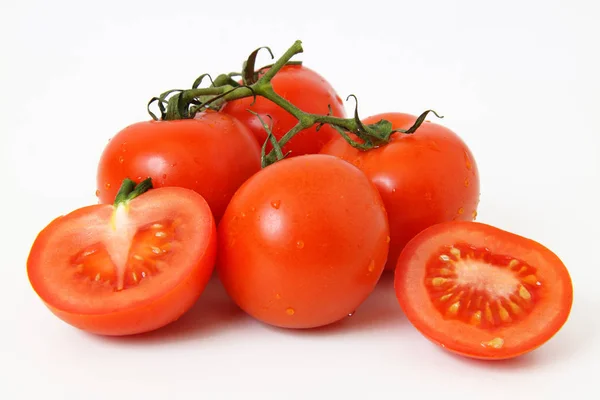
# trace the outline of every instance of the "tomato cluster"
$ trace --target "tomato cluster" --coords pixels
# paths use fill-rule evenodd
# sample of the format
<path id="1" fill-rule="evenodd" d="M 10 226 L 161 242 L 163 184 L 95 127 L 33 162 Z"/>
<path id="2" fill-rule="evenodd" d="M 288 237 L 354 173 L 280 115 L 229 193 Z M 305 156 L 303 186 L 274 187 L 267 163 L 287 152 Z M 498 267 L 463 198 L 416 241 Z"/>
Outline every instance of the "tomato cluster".
<path id="1" fill-rule="evenodd" d="M 185 314 L 200 297 L 214 270 L 233 301 L 253 318 L 276 327 L 306 329 L 335 323 L 353 313 L 373 291 L 384 273 L 394 273 L 397 302 L 413 325 L 426 337 L 450 351 L 475 358 L 494 359 L 514 357 L 532 350 L 549 340 L 566 323 L 574 295 L 568 271 L 557 256 L 541 244 L 475 220 L 480 192 L 478 165 L 468 146 L 456 133 L 439 124 L 400 112 L 388 112 L 353 121 L 346 118 L 341 98 L 324 78 L 302 64 L 285 64 L 270 78 L 267 96 L 255 96 L 252 75 L 246 75 L 236 88 L 251 87 L 253 96 L 240 97 L 180 118 L 143 121 L 125 128 L 112 138 L 99 159 L 97 178 L 99 203 L 81 208 L 50 222 L 35 238 L 27 263 L 28 278 L 35 292 L 55 315 L 79 329 L 102 335 L 131 335 L 161 328 Z M 299 123 L 290 109 L 308 116 L 326 115 L 330 122 L 304 127 L 279 147 L 278 143 Z M 366 149 L 376 127 L 388 130 L 385 139 Z M 265 151 L 279 150 L 286 156 L 264 166 Z M 343 125 L 357 127 L 343 135 L 335 121 L 351 121 Z M 269 100 L 270 90 L 284 100 Z"/>

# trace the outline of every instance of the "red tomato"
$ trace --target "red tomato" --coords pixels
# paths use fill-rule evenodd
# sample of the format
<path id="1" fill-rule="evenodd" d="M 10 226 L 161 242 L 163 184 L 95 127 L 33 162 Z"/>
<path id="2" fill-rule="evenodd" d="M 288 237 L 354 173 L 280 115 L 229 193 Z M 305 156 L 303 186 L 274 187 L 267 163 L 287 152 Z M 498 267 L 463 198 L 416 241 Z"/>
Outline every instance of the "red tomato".
<path id="1" fill-rule="evenodd" d="M 222 215 L 233 193 L 245 180 L 260 169 L 260 149 L 249 130 L 241 123 L 228 115 L 214 112 L 207 112 L 198 115 L 195 119 L 168 121 L 152 121 L 136 123 L 119 132 L 108 144 L 100 159 L 97 176 L 97 193 L 101 203 L 112 203 L 122 181 L 127 177 L 137 182 L 148 177 L 152 177 L 154 188 L 176 186 L 194 190 L 205 198 L 218 221 Z"/>
<path id="2" fill-rule="evenodd" d="M 322 153 L 337 156 L 359 167 L 377 187 L 382 197 L 388 214 L 391 234 L 390 252 L 386 269 L 393 270 L 402 249 L 411 238 L 424 229 L 437 223 L 454 220 L 474 220 L 479 200 L 479 178 L 477 166 L 471 152 L 465 143 L 452 131 L 435 123 L 426 122 L 413 134 L 394 133 L 388 144 L 368 151 L 357 150 L 351 146 L 340 135 L 322 148 Z M 367 118 L 363 123 L 371 124 L 383 119 L 390 121 L 395 129 L 407 129 L 416 121 L 416 116 L 399 113 L 386 113 Z"/>
<path id="3" fill-rule="evenodd" d="M 388 250 L 389 233 L 385 211 L 380 197 L 373 185 L 359 169 L 337 158 L 323 155 L 307 155 L 280 161 L 262 170 L 247 181 L 233 197 L 218 228 L 219 236 L 217 271 L 226 290 L 239 307 L 255 318 L 265 323 L 285 328 L 311 328 L 325 325 L 341 320 L 356 309 L 373 290 L 382 274 Z"/>
<path id="4" fill-rule="evenodd" d="M 199 194 L 187 189 L 174 187 L 154 189 L 120 206 L 99 204 L 81 208 L 54 220 L 40 232 L 32 246 L 27 263 L 28 277 L 33 288 L 40 298 L 55 315 L 73 326 L 92 333 L 107 335 L 125 335 L 145 332 L 159 328 L 177 319 L 195 303 L 204 289 L 213 271 L 216 254 L 216 229 L 213 216 L 205 200 Z"/>
<path id="5" fill-rule="evenodd" d="M 302 65 L 286 65 L 275 75 L 271 82 L 275 92 L 304 112 L 322 114 L 328 114 L 328 105 L 332 107 L 333 116 L 344 117 L 345 113 L 343 102 L 329 83 L 321 76 L 312 70 Z M 297 124 L 297 119 L 279 106 L 263 97 L 257 97 L 255 103 L 251 106 L 254 98 L 246 98 L 233 101 L 225 104 L 221 111 L 233 116 L 250 128 L 261 146 L 267 138 L 267 133 L 257 117 L 247 110 L 251 110 L 259 114 L 266 123 L 271 123 L 267 115 L 271 116 L 273 125 L 272 132 L 278 140 Z M 309 154 L 318 153 L 322 146 L 339 133 L 329 126 L 324 126 L 317 132 L 315 125 L 294 136 L 292 140 L 282 147 L 284 153 L 291 151 L 288 157 Z M 273 148 L 269 143 L 266 150 Z"/>
<path id="6" fill-rule="evenodd" d="M 398 261 L 395 276 L 395 290 L 400 305 L 411 322 L 425 337 L 448 350 L 469 357 L 485 359 L 506 359 L 526 353 L 540 346 L 556 334 L 569 317 L 573 299 L 573 289 L 569 273 L 559 258 L 547 248 L 536 242 L 485 224 L 463 221 L 454 221 L 436 225 L 421 232 L 405 247 Z"/>

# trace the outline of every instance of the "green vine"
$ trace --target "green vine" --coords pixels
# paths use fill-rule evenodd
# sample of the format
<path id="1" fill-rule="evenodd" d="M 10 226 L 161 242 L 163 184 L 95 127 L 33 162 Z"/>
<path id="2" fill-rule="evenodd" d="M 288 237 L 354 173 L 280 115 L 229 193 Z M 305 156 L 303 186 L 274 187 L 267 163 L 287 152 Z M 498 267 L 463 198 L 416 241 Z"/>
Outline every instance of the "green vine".
<path id="1" fill-rule="evenodd" d="M 148 112 L 154 120 L 173 120 L 194 118 L 197 113 L 210 109 L 218 110 L 227 102 L 243 98 L 260 96 L 271 101 L 295 117 L 298 123 L 277 141 L 268 125 L 255 113 L 268 133 L 267 139 L 263 145 L 262 166 L 265 167 L 285 157 L 280 149 L 301 131 L 316 125 L 318 129 L 325 125 L 332 126 L 353 147 L 365 151 L 388 143 L 392 134 L 396 132 L 411 134 L 417 130 L 430 112 L 440 118 L 444 118 L 431 109 L 423 112 L 409 129 L 392 129 L 392 123 L 386 120 L 381 120 L 373 124 L 362 124 L 358 114 L 358 101 L 353 94 L 346 99 L 354 98 L 356 104 L 353 118 L 338 118 L 330 114 L 324 115 L 305 112 L 286 100 L 273 90 L 271 79 L 286 65 L 299 63 L 295 61 L 291 61 L 292 57 L 303 52 L 301 41 L 296 41 L 284 54 L 271 65 L 255 70 L 256 57 L 263 48 L 274 58 L 271 48 L 262 47 L 253 51 L 244 63 L 241 73 L 222 74 L 213 79 L 207 74 L 203 74 L 194 81 L 191 89 L 174 89 L 152 98 L 148 104 Z M 153 103 L 157 103 L 160 113 L 159 118 L 149 109 Z M 199 87 L 206 77 L 212 82 L 209 87 Z M 269 141 L 274 148 L 266 155 L 265 148 Z M 241 76 L 243 84 L 239 83 L 232 78 Z M 354 140 L 349 134 L 353 133 L 360 140 Z"/>

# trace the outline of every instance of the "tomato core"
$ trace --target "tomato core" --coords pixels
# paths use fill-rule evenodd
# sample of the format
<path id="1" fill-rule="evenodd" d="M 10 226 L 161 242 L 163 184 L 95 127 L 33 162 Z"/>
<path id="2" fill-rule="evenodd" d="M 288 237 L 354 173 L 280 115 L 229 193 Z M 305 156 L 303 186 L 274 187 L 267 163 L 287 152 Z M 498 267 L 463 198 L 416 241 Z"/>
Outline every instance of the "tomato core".
<path id="1" fill-rule="evenodd" d="M 172 220 L 161 220 L 152 222 L 138 228 L 133 238 L 127 260 L 123 268 L 118 267 L 105 244 L 100 242 L 94 243 L 76 253 L 71 259 L 73 278 L 93 286 L 98 289 L 102 288 L 111 291 L 125 290 L 137 286 L 145 280 L 157 275 L 164 271 L 168 266 L 173 255 L 173 248 L 177 246 L 178 240 L 176 233 L 176 223 Z"/>

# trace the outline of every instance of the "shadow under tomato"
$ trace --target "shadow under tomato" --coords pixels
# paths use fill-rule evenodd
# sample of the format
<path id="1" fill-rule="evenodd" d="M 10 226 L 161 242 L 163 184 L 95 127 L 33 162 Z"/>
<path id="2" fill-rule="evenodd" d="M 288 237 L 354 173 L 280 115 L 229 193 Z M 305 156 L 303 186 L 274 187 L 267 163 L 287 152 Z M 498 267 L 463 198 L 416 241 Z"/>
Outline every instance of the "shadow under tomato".
<path id="1" fill-rule="evenodd" d="M 337 322 L 322 327 L 306 329 L 287 329 L 270 326 L 266 328 L 280 333 L 298 335 L 329 335 L 350 334 L 362 331 L 389 329 L 395 328 L 399 325 L 406 325 L 408 322 L 398 303 L 393 287 L 394 279 L 394 274 L 386 271 L 380 279 L 376 288 L 371 294 L 357 309 L 353 314 Z"/>
<path id="2" fill-rule="evenodd" d="M 540 356 L 534 352 L 528 353 L 514 358 L 498 360 L 491 360 L 477 359 L 464 356 L 445 350 L 440 347 L 432 344 L 433 347 L 437 348 L 437 351 L 443 352 L 447 356 L 452 358 L 458 362 L 479 369 L 483 368 L 495 371 L 526 369 L 533 368 L 540 363 Z"/>
<path id="3" fill-rule="evenodd" d="M 248 316 L 234 304 L 227 294 L 217 276 L 213 275 L 210 280 L 200 298 L 194 306 L 177 320 L 166 326 L 151 332 L 128 336 L 118 337 L 102 337 L 101 340 L 106 340 L 125 343 L 129 345 L 134 344 L 162 344 L 174 341 L 193 340 L 202 340 L 222 333 L 231 328 Z"/>

